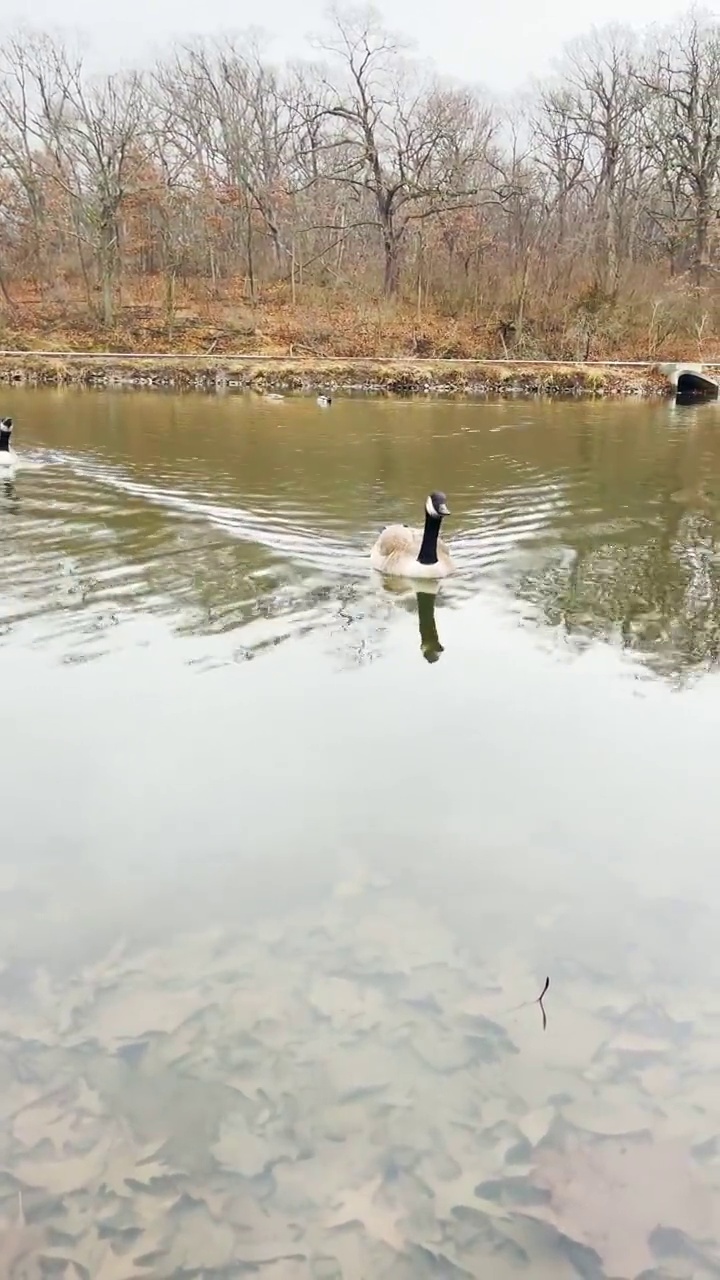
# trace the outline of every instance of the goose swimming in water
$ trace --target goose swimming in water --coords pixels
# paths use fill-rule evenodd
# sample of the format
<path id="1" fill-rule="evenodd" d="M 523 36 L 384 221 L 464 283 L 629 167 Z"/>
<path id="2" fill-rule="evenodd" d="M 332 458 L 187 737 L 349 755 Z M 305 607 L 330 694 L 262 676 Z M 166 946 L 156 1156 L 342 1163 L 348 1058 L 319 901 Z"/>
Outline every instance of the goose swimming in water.
<path id="1" fill-rule="evenodd" d="M 17 461 L 17 456 L 14 451 L 10 448 L 10 443 L 13 427 L 13 420 L 10 418 L 0 419 L 0 475 L 6 477 L 14 473 Z"/>
<path id="2" fill-rule="evenodd" d="M 370 553 L 371 566 L 383 574 L 400 577 L 435 579 L 447 577 L 455 568 L 448 549 L 439 536 L 442 519 L 450 513 L 445 495 L 436 490 L 427 497 L 425 505 L 425 524 L 422 530 L 398 524 L 386 527 L 379 536 Z"/>
<path id="3" fill-rule="evenodd" d="M 332 397 L 322 394 L 317 397 L 317 404 L 322 407 L 329 407 L 332 403 Z"/>

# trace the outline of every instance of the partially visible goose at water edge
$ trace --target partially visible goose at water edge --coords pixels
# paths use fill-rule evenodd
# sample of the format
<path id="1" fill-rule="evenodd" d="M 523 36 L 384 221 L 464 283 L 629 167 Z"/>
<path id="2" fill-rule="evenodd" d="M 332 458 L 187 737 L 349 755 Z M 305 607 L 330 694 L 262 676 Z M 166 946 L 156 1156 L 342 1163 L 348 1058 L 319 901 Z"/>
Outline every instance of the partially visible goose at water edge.
<path id="1" fill-rule="evenodd" d="M 329 407 L 332 403 L 332 398 L 327 395 L 322 394 L 317 396 L 317 404 L 322 407 Z"/>
<path id="2" fill-rule="evenodd" d="M 2 418 L 0 422 L 0 475 L 6 478 L 14 474 L 17 464 L 17 454 L 9 447 L 13 429 L 13 422 L 11 418 Z"/>
<path id="3" fill-rule="evenodd" d="M 436 490 L 427 497 L 425 505 L 425 522 L 423 530 L 398 524 L 386 527 L 379 536 L 370 553 L 371 567 L 386 575 L 419 579 L 437 579 L 449 576 L 456 568 L 445 543 L 439 537 L 442 519 L 450 513 L 445 495 Z"/>

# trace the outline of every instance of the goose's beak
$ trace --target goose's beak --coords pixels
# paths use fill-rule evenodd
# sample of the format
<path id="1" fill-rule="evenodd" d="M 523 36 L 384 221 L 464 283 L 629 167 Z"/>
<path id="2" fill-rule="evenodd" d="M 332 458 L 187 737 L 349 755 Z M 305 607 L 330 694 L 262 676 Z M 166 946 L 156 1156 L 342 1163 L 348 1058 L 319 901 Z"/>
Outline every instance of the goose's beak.
<path id="1" fill-rule="evenodd" d="M 450 515 L 450 510 L 446 503 L 443 503 L 439 505 L 438 511 L 441 516 L 446 516 Z"/>

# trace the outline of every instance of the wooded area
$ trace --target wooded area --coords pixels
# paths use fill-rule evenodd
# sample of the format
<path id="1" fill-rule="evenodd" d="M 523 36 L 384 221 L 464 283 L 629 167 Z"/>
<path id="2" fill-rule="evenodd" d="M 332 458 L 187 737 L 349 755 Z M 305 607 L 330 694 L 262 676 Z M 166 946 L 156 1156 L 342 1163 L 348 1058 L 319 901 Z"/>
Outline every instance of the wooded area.
<path id="1" fill-rule="evenodd" d="M 501 108 L 478 90 L 446 82 L 386 29 L 374 10 L 350 11 L 330 19 L 310 61 L 277 66 L 257 37 L 213 39 L 175 48 L 150 72 L 94 78 L 71 47 L 42 33 L 11 33 L 0 49 L 0 283 L 3 342 L 30 343 L 33 334 L 111 345 L 120 335 L 151 335 L 153 345 L 218 349 L 348 354 L 482 355 L 562 358 L 711 356 L 720 327 L 720 296 L 716 281 L 720 155 L 720 28 L 692 14 L 673 28 L 641 35 L 616 27 L 595 32 L 565 49 L 559 73 Z"/>

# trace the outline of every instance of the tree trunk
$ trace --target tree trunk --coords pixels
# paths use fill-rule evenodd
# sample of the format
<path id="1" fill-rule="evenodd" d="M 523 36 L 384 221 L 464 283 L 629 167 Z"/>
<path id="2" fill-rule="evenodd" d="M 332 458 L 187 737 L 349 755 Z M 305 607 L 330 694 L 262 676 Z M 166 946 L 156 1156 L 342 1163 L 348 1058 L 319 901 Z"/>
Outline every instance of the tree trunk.
<path id="1" fill-rule="evenodd" d="M 175 297 L 176 273 L 174 265 L 167 264 L 166 268 L 165 295 L 165 304 L 166 322 L 169 338 L 172 339 L 174 333 L 175 311 Z"/>
<path id="2" fill-rule="evenodd" d="M 704 185 L 698 193 L 695 212 L 694 241 L 694 255 L 693 268 L 695 283 L 698 287 L 703 284 L 707 278 L 709 267 L 708 253 L 709 233 L 711 217 L 711 202 L 709 192 Z"/>
<path id="3" fill-rule="evenodd" d="M 596 283 L 601 293 L 608 297 L 614 296 L 618 285 L 619 265 L 615 214 L 610 190 L 606 187 L 601 196 L 599 217 L 596 270 Z"/>
<path id="4" fill-rule="evenodd" d="M 41 198 L 32 197 L 30 201 L 32 224 L 32 235 L 35 261 L 34 268 L 35 281 L 38 287 L 41 299 L 44 297 L 46 280 L 44 243 L 44 209 Z"/>
<path id="5" fill-rule="evenodd" d="M 384 277 L 383 290 L 386 297 L 396 297 L 399 291 L 400 275 L 400 266 L 399 257 L 400 243 L 398 238 L 390 228 L 386 228 L 383 232 L 384 264 Z"/>
<path id="6" fill-rule="evenodd" d="M 252 220 L 252 211 L 249 201 L 246 200 L 246 251 L 247 281 L 250 297 L 254 302 L 255 296 L 254 252 Z"/>
<path id="7" fill-rule="evenodd" d="M 101 292 L 101 318 L 103 326 L 107 328 L 111 327 L 114 321 L 115 283 L 117 256 L 117 227 L 111 214 L 106 212 L 100 222 L 98 240 L 98 262 Z"/>

